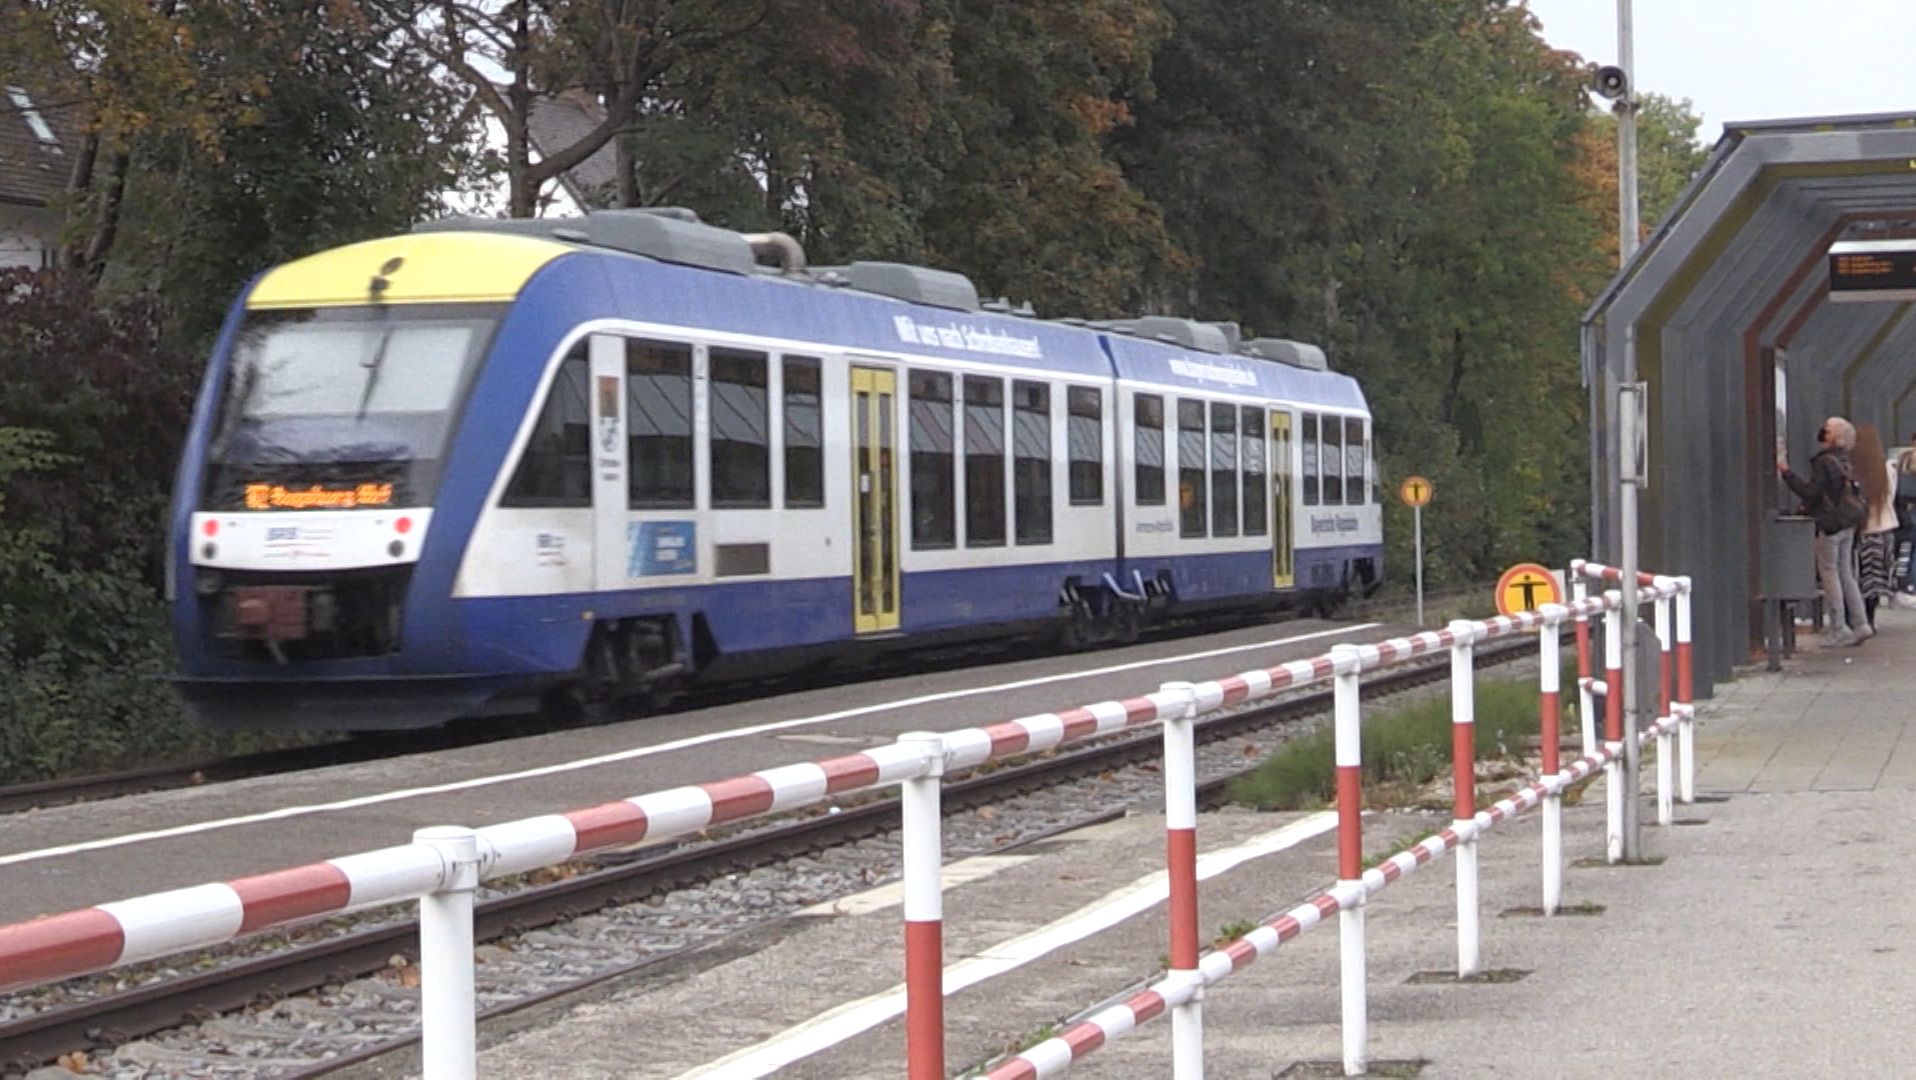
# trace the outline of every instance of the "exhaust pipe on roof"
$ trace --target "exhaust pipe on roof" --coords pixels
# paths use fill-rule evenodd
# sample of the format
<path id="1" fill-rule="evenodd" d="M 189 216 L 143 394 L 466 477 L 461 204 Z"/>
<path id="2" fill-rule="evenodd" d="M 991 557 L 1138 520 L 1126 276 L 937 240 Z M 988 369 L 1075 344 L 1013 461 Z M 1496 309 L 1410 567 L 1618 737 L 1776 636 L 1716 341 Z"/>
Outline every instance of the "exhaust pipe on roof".
<path id="1" fill-rule="evenodd" d="M 781 232 L 744 234 L 744 238 L 750 246 L 755 256 L 776 255 L 782 272 L 791 273 L 803 270 L 806 266 L 806 257 L 801 243 L 788 234 Z"/>

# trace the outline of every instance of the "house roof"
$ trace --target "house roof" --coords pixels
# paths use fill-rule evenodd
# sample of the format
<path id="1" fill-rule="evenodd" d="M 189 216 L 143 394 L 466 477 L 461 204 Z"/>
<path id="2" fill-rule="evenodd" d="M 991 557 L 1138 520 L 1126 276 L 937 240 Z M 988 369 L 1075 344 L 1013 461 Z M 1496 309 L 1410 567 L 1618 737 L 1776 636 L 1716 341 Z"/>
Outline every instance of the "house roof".
<path id="1" fill-rule="evenodd" d="M 528 136 L 541 157 L 548 157 L 573 145 L 597 128 L 604 119 L 604 112 L 597 102 L 582 94 L 570 93 L 556 97 L 540 98 L 533 104 L 528 120 Z M 615 149 L 609 142 L 560 176 L 569 196 L 582 205 L 602 204 L 616 181 Z"/>
<path id="2" fill-rule="evenodd" d="M 0 202 L 44 207 L 66 187 L 74 156 L 79 152 L 84 127 L 79 104 L 67 96 L 44 95 L 0 75 Z"/>

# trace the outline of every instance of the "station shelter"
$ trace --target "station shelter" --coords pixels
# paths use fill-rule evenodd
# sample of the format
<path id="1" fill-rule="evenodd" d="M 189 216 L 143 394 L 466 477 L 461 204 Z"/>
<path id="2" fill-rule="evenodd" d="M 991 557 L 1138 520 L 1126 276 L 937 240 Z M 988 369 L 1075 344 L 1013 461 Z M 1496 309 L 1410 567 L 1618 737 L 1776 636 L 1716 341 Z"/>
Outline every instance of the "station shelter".
<path id="1" fill-rule="evenodd" d="M 1583 372 L 1590 393 L 1593 537 L 1602 562 L 1620 562 L 1619 386 L 1634 380 L 1644 385 L 1643 434 L 1637 459 L 1646 463 L 1639 505 L 1638 567 L 1695 578 L 1696 690 L 1702 696 L 1763 644 L 1764 546 L 1775 541 L 1774 520 L 1798 502 L 1776 476 L 1774 461 L 1782 449 L 1797 472 L 1806 472 L 1821 420 L 1832 414 L 1877 426 L 1889 448 L 1907 444 L 1916 422 L 1916 113 L 1729 124 L 1698 176 L 1583 318 Z M 1876 252 L 1858 265 L 1876 278 L 1857 282 L 1840 273 L 1832 292 L 1832 250 Z"/>

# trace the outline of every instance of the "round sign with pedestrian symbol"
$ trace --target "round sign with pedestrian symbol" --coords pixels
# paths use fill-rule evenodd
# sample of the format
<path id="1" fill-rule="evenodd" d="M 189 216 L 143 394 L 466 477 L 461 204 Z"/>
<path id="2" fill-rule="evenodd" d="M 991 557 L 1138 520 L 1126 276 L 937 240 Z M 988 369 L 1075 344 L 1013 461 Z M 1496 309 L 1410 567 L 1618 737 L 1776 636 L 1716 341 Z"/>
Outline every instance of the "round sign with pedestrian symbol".
<path id="1" fill-rule="evenodd" d="M 1511 616 L 1528 611 L 1535 611 L 1547 604 L 1559 604 L 1563 602 L 1562 586 L 1551 570 L 1538 564 L 1522 563 L 1511 567 L 1504 572 L 1496 586 L 1495 595 L 1497 609 L 1501 615 Z"/>
<path id="2" fill-rule="evenodd" d="M 1430 501 L 1433 489 L 1431 483 L 1423 476 L 1412 476 L 1405 479 L 1400 486 L 1400 496 L 1405 505 L 1414 508 L 1420 508 L 1427 505 Z"/>

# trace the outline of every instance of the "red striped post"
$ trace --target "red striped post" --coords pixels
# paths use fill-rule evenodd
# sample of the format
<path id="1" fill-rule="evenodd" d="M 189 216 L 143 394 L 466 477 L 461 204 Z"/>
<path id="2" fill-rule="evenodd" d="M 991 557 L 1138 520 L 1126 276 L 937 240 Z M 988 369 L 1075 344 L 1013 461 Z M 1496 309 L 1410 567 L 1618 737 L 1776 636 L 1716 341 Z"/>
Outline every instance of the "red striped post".
<path id="1" fill-rule="evenodd" d="M 1199 970 L 1200 937 L 1199 932 L 1195 788 L 1194 721 L 1197 711 L 1197 688 L 1187 681 L 1162 684 L 1159 695 L 1165 702 L 1163 725 L 1164 764 L 1170 973 L 1195 986 L 1189 1001 L 1172 1008 L 1173 1075 L 1180 1080 L 1201 1080 L 1203 1072 L 1202 995 L 1203 976 Z"/>
<path id="2" fill-rule="evenodd" d="M 1357 902 L 1340 910 L 1341 1000 L 1343 1065 L 1347 1076 L 1365 1072 L 1367 1033 L 1367 990 L 1364 893 L 1362 877 L 1360 669 L 1363 656 L 1355 646 L 1337 645 L 1330 652 L 1334 667 L 1334 721 L 1338 827 L 1339 887 L 1359 898 Z"/>
<path id="3" fill-rule="evenodd" d="M 1624 771 L 1621 767 L 1623 752 L 1622 698 L 1623 668 L 1621 636 L 1622 619 L 1630 617 L 1630 609 L 1626 607 L 1621 592 L 1611 591 L 1605 593 L 1606 602 L 1614 602 L 1605 615 L 1605 746 L 1612 759 L 1605 765 L 1607 861 L 1614 864 L 1622 860 L 1624 852 Z"/>
<path id="4" fill-rule="evenodd" d="M 1659 646 L 1659 689 L 1658 730 L 1655 737 L 1657 761 L 1657 813 L 1659 827 L 1670 827 L 1673 823 L 1674 766 L 1673 755 L 1674 741 L 1668 721 L 1672 716 L 1673 635 L 1671 626 L 1675 593 L 1674 582 L 1666 578 L 1657 578 L 1655 584 L 1658 594 L 1654 602 L 1654 624 Z"/>
<path id="5" fill-rule="evenodd" d="M 1679 797 L 1686 805 L 1695 801 L 1695 763 L 1693 697 L 1692 652 L 1691 644 L 1692 626 L 1692 579 L 1686 576 L 1676 578 L 1678 590 L 1675 597 L 1675 624 L 1676 702 L 1686 707 L 1678 731 L 1679 755 L 1681 762 L 1679 773 Z"/>
<path id="6" fill-rule="evenodd" d="M 1540 686 L 1539 705 L 1542 779 L 1547 786 L 1543 804 L 1542 847 L 1542 908 L 1545 916 L 1554 915 L 1560 905 L 1563 874 L 1561 831 L 1560 694 L 1560 626 L 1568 611 L 1563 606 L 1551 604 L 1541 608 L 1546 623 L 1539 637 Z"/>
<path id="7" fill-rule="evenodd" d="M 907 1063 L 909 1080 L 943 1080 L 945 1072 L 943 1001 L 941 780 L 945 766 L 945 739 L 937 733 L 915 732 L 901 735 L 896 742 L 922 753 L 923 771 L 901 783 L 905 949 Z"/>
<path id="8" fill-rule="evenodd" d="M 1457 955 L 1459 979 L 1474 976 L 1481 967 L 1475 778 L 1474 721 L 1474 643 L 1481 629 L 1481 624 L 1460 620 L 1448 624 L 1454 638 L 1451 650 L 1451 678 L 1453 753 L 1453 829 L 1462 839 L 1456 853 Z"/>

